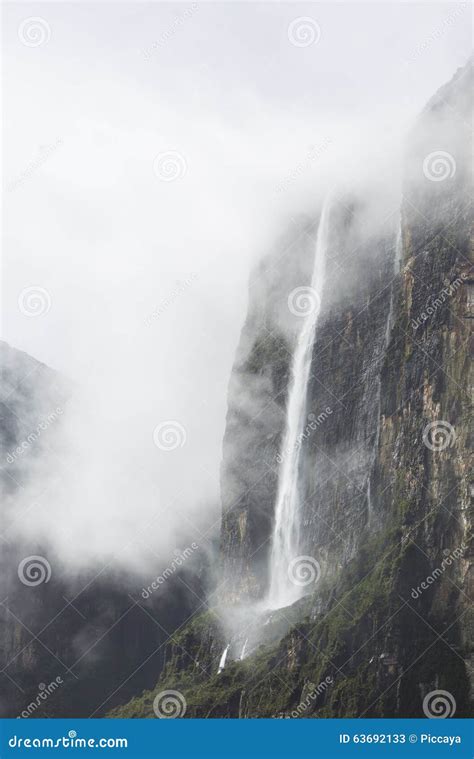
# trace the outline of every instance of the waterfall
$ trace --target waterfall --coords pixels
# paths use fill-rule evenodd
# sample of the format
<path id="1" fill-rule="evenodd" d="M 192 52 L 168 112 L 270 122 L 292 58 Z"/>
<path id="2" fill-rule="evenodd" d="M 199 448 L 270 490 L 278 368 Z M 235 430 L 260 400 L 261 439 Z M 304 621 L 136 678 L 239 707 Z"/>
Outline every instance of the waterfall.
<path id="1" fill-rule="evenodd" d="M 228 644 L 224 650 L 221 656 L 218 668 L 218 674 L 219 674 L 224 670 L 226 662 L 227 655 L 230 644 Z"/>
<path id="2" fill-rule="evenodd" d="M 402 235 L 401 216 L 400 218 L 397 230 L 393 267 L 393 277 L 396 277 L 400 270 L 402 258 Z M 390 292 L 389 311 L 387 320 L 385 333 L 384 348 L 387 348 L 389 342 L 393 319 L 393 309 L 394 293 L 393 280 L 390 286 Z"/>
<path id="3" fill-rule="evenodd" d="M 270 586 L 267 601 L 270 608 L 280 608 L 294 603 L 302 594 L 302 587 L 292 583 L 288 573 L 290 562 L 300 554 L 300 493 L 299 472 L 301 439 L 305 425 L 308 382 L 310 374 L 312 354 L 326 267 L 326 254 L 328 235 L 329 201 L 326 197 L 322 210 L 317 233 L 313 271 L 309 298 L 313 300 L 313 306 L 304 318 L 293 357 L 286 415 L 286 423 L 282 449 L 270 560 Z"/>
<path id="4" fill-rule="evenodd" d="M 371 471 L 373 460 L 371 461 L 368 478 L 367 487 L 367 491 L 366 495 L 367 499 L 367 505 L 368 515 L 367 520 L 370 525 L 372 515 L 372 511 L 371 488 Z M 375 444 L 374 447 L 375 450 Z"/>

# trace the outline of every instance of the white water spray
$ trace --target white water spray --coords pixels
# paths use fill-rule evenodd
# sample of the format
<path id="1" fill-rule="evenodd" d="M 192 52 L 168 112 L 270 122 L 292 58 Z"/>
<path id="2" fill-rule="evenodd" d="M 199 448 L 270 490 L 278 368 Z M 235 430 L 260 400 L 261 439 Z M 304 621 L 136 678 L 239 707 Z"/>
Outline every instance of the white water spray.
<path id="1" fill-rule="evenodd" d="M 292 376 L 288 397 L 285 433 L 283 439 L 270 562 L 270 586 L 266 604 L 271 608 L 280 608 L 290 605 L 301 597 L 304 588 L 293 583 L 288 573 L 290 562 L 297 557 L 300 551 L 300 496 L 299 477 L 301 441 L 306 419 L 307 393 L 315 333 L 319 313 L 325 275 L 329 220 L 329 198 L 324 201 L 318 228 L 310 296 L 313 306 L 305 317 L 294 353 L 291 372 Z"/>
<path id="2" fill-rule="evenodd" d="M 401 216 L 397 230 L 393 267 L 393 279 L 397 276 L 401 268 L 402 254 L 402 247 L 403 243 L 402 238 L 402 227 Z M 390 287 L 390 294 L 389 311 L 386 325 L 385 338 L 385 349 L 388 345 L 392 328 L 393 316 L 394 292 L 394 284 L 392 280 Z"/>
<path id="3" fill-rule="evenodd" d="M 219 674 L 224 670 L 226 663 L 227 655 L 230 645 L 229 643 L 224 650 L 221 656 L 218 668 L 218 674 Z"/>

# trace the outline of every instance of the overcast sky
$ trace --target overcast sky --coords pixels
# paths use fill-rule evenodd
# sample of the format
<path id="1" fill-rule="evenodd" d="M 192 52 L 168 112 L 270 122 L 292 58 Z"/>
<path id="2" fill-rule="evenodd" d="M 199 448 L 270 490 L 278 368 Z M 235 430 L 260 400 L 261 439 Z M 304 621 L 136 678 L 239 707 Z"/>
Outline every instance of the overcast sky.
<path id="1" fill-rule="evenodd" d="M 80 382 L 92 397 L 101 457 L 114 461 L 110 479 L 126 464 L 156 471 L 162 501 L 176 493 L 177 479 L 184 490 L 183 505 L 203 499 L 217 503 L 217 486 L 228 377 L 245 312 L 249 269 L 297 211 L 314 211 L 330 180 L 340 181 L 364 169 L 376 172 L 423 105 L 469 56 L 471 40 L 469 4 L 332 3 L 49 3 L 35 2 L 4 5 L 3 41 L 4 161 L 3 319 L 4 339 Z M 154 426 L 171 418 L 186 429 L 186 445 L 174 452 L 162 452 L 153 445 Z M 100 435 L 105 423 L 109 428 L 107 445 Z M 24 313 L 39 307 L 45 313 Z"/>
<path id="2" fill-rule="evenodd" d="M 333 141 L 326 153 L 336 153 L 353 140 L 356 153 L 360 126 L 399 130 L 468 57 L 471 37 L 468 4 L 338 3 L 41 3 L 4 5 L 5 185 L 14 187 L 4 195 L 5 227 L 4 268 L 9 292 L 6 303 L 6 339 L 52 365 L 77 377 L 87 369 L 87 353 L 106 340 L 112 350 L 124 334 L 134 337 L 149 313 L 174 290 L 175 282 L 195 272 L 202 276 L 167 317 L 167 331 L 182 344 L 193 312 L 192 332 L 203 327 L 212 339 L 229 329 L 226 342 L 233 343 L 243 314 L 248 263 L 299 203 L 298 184 L 316 194 L 322 191 L 317 159 L 301 182 L 294 182 L 286 193 L 275 192 L 275 183 L 283 182 L 311 147 Z M 46 318 L 27 318 L 15 307 L 19 290 L 28 285 L 42 286 L 51 294 L 52 306 Z M 187 172 L 176 182 L 164 182 L 152 170 L 155 155 L 171 150 L 182 154 Z M 312 45 L 298 46 L 289 41 L 288 25 L 300 16 L 313 19 L 316 38 Z M 32 17 L 43 19 L 43 44 L 21 23 Z M 218 352 L 227 369 L 231 351 Z M 192 311 L 194 301 L 200 317 Z"/>

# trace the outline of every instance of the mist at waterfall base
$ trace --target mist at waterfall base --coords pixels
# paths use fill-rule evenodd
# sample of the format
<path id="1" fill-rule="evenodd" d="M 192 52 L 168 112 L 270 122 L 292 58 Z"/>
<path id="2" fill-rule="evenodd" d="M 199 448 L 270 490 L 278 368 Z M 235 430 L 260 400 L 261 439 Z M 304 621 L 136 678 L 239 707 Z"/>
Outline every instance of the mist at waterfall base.
<path id="1" fill-rule="evenodd" d="M 147 572 L 150 551 L 167 566 L 175 550 L 195 542 L 207 551 L 220 519 L 219 472 L 228 380 L 245 311 L 249 271 L 300 212 L 316 219 L 329 188 L 363 194 L 368 231 L 398 209 L 401 142 L 405 131 L 429 93 L 455 69 L 461 53 L 443 40 L 416 61 L 417 76 L 407 78 L 401 62 L 407 51 L 395 50 L 383 56 L 382 34 L 387 22 L 376 9 L 358 10 L 354 20 L 361 38 L 371 30 L 380 56 L 372 80 L 367 75 L 368 61 L 352 57 L 346 31 L 313 51 L 297 50 L 287 39 L 287 25 L 298 12 L 273 5 L 250 19 L 243 4 L 225 10 L 253 39 L 251 65 L 237 70 L 224 49 L 238 38 L 230 19 L 224 23 L 221 9 L 203 7 L 152 62 L 136 52 L 149 44 L 150 18 L 160 31 L 172 20 L 172 9 L 158 4 L 139 13 L 129 6 L 113 12 L 95 6 L 93 20 L 86 9 L 37 4 L 34 15 L 45 16 L 54 30 L 54 42 L 41 50 L 41 72 L 31 50 L 18 42 L 17 27 L 26 11 L 7 7 L 7 45 L 13 58 L 6 63 L 6 176 L 13 183 L 37 156 L 38 148 L 61 139 L 61 146 L 7 196 L 5 271 L 9 292 L 4 320 L 5 339 L 68 376 L 72 391 L 57 431 L 59 456 L 22 457 L 27 485 L 6 503 L 7 516 L 28 513 L 13 526 L 10 535 L 46 546 L 73 571 L 112 563 L 128 572 Z M 51 295 L 51 310 L 41 318 L 27 318 L 17 308 L 18 293 L 32 284 L 44 287 Z M 155 156 L 170 149 L 185 157 L 186 170 L 175 182 L 162 181 L 153 168 Z M 175 450 L 163 450 L 154 443 L 154 429 L 167 419 L 177 421 L 186 431 Z M 409 49 L 415 49 L 427 23 L 425 17 L 403 28 L 410 31 Z M 381 98 L 380 81 L 385 74 L 394 87 Z M 89 40 L 88 56 L 82 54 L 80 29 Z M 208 59 L 198 59 L 203 37 L 208 45 Z M 216 13 L 223 25 L 223 35 L 215 35 Z M 450 27 L 450 35 L 460 35 L 457 22 Z M 353 107 L 347 119 L 349 93 Z M 346 79 L 349 60 L 353 77 Z M 284 306 L 280 321 L 289 319 Z"/>

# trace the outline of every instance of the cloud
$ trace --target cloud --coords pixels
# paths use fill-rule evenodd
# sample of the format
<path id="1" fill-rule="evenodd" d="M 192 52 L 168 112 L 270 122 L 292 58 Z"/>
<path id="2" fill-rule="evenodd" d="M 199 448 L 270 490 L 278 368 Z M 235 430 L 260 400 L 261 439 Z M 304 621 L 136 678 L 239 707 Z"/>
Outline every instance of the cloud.
<path id="1" fill-rule="evenodd" d="M 10 293 L 6 302 L 5 329 L 7 340 L 69 376 L 75 387 L 58 432 L 54 455 L 21 459 L 36 475 L 16 498 L 26 505 L 41 492 L 46 493 L 17 529 L 30 539 L 49 540 L 64 560 L 76 565 L 102 562 L 106 556 L 131 567 L 141 564 L 149 549 L 163 556 L 164 564 L 179 541 L 201 540 L 218 527 L 220 510 L 218 478 L 229 375 L 246 309 L 248 273 L 299 212 L 314 216 L 329 186 L 360 187 L 378 175 L 392 194 L 403 132 L 432 90 L 455 67 L 452 40 L 461 38 L 457 20 L 416 59 L 416 77 L 402 74 L 403 50 L 385 47 L 386 23 L 373 6 L 348 10 L 358 26 L 349 34 L 337 11 L 325 9 L 320 20 L 321 40 L 302 49 L 288 43 L 287 28 L 300 9 L 233 7 L 232 22 L 215 4 L 204 4 L 178 25 L 172 7 L 162 3 L 143 8 L 96 5 L 93 18 L 78 6 L 35 5 L 35 15 L 47 18 L 52 37 L 37 49 L 22 46 L 16 31 L 27 11 L 9 7 L 7 21 L 6 111 L 7 179 L 16 188 L 5 196 L 7 238 L 4 269 Z M 18 295 L 27 287 L 44 288 L 52 299 L 48 312 L 31 319 L 18 309 Z M 155 446 L 153 433 L 158 424 L 172 421 L 186 430 L 185 443 L 170 451 Z M 441 11 L 427 10 L 413 16 L 406 50 L 414 50 L 429 12 L 442 19 Z M 369 43 L 374 49 L 356 59 L 353 54 Z M 374 192 L 373 218 L 380 215 Z"/>

